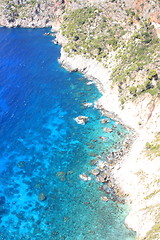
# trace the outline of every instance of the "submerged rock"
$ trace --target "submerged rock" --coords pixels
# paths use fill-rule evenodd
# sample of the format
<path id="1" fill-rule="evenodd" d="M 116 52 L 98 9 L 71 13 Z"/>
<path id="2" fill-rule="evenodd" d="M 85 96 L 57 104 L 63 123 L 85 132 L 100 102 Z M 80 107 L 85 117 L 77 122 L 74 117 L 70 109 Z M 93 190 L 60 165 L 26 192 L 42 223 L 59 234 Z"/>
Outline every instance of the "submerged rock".
<path id="1" fill-rule="evenodd" d="M 19 161 L 21 162 L 18 162 L 17 166 L 20 168 L 24 168 L 25 166 L 25 162 L 23 161 Z"/>
<path id="2" fill-rule="evenodd" d="M 106 118 L 104 119 L 102 119 L 101 122 L 103 124 L 111 122 Z"/>
<path id="3" fill-rule="evenodd" d="M 91 177 L 85 174 L 80 174 L 79 176 L 83 181 L 87 181 L 91 180 Z"/>
<path id="4" fill-rule="evenodd" d="M 85 125 L 88 120 L 88 117 L 84 116 L 79 116 L 73 119 L 79 124 L 84 125 Z"/>
<path id="5" fill-rule="evenodd" d="M 53 233 L 52 231 L 52 236 L 55 237 L 59 235 L 59 232 L 55 231 Z"/>
<path id="6" fill-rule="evenodd" d="M 105 193 L 109 194 L 113 191 L 112 190 L 107 184 L 103 184 L 102 189 L 102 191 L 107 192 Z"/>
<path id="7" fill-rule="evenodd" d="M 61 181 L 63 182 L 66 181 L 66 172 L 60 171 L 59 170 L 56 174 L 57 178 Z"/>
<path id="8" fill-rule="evenodd" d="M 104 131 L 108 133 L 110 133 L 114 130 L 110 128 L 105 128 L 107 127 L 103 128 Z"/>
<path id="9" fill-rule="evenodd" d="M 0 204 L 1 206 L 4 205 L 6 200 L 4 196 L 0 196 Z"/>
<path id="10" fill-rule="evenodd" d="M 44 193 L 40 193 L 38 197 L 38 200 L 41 201 L 45 201 L 46 199 L 46 195 Z"/>
<path id="11" fill-rule="evenodd" d="M 70 219 L 68 216 L 64 216 L 63 219 L 64 222 L 68 222 Z"/>
<path id="12" fill-rule="evenodd" d="M 98 137 L 103 141 L 104 141 L 108 139 L 108 138 L 101 136 L 102 137 Z"/>
<path id="13" fill-rule="evenodd" d="M 90 161 L 90 165 L 93 166 L 97 164 L 98 160 L 97 159 L 93 159 L 91 160 Z"/>

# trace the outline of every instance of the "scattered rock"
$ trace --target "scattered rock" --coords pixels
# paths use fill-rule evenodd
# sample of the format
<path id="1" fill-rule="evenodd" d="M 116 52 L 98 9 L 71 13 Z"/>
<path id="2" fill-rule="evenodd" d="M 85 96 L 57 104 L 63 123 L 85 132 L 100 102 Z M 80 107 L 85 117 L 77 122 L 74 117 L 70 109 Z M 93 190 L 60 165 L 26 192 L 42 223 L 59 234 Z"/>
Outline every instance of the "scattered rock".
<path id="1" fill-rule="evenodd" d="M 102 170 L 101 175 L 105 180 L 108 180 L 108 176 L 107 178 L 108 174 L 108 171 L 103 171 Z"/>
<path id="2" fill-rule="evenodd" d="M 103 128 L 104 131 L 108 133 L 110 133 L 114 130 L 110 128 L 105 128 L 107 127 Z"/>
<path id="3" fill-rule="evenodd" d="M 81 104 L 85 107 L 92 107 L 93 104 L 91 103 L 83 103 Z"/>
<path id="4" fill-rule="evenodd" d="M 69 217 L 68 216 L 64 216 L 63 219 L 64 222 L 68 222 L 69 221 Z"/>
<path id="5" fill-rule="evenodd" d="M 93 169 L 92 172 L 93 175 L 96 176 L 101 172 L 97 169 Z"/>
<path id="6" fill-rule="evenodd" d="M 54 231 L 53 233 L 52 231 L 52 236 L 55 237 L 59 235 L 59 232 Z"/>
<path id="7" fill-rule="evenodd" d="M 18 162 L 17 166 L 20 168 L 24 168 L 25 166 L 25 162 L 23 161 L 19 161 L 21 162 Z"/>
<path id="8" fill-rule="evenodd" d="M 98 155 L 92 152 L 88 154 L 91 155 L 89 156 L 95 157 Z"/>
<path id="9" fill-rule="evenodd" d="M 99 162 L 98 166 L 97 166 L 100 171 L 103 171 L 107 166 L 108 165 L 107 162 Z"/>
<path id="10" fill-rule="evenodd" d="M 57 178 L 61 181 L 63 182 L 66 181 L 66 173 L 62 171 L 58 171 L 56 174 Z"/>
<path id="11" fill-rule="evenodd" d="M 106 196 L 102 196 L 101 199 L 103 201 L 107 202 L 109 200 Z"/>
<path id="12" fill-rule="evenodd" d="M 97 177 L 97 181 L 101 183 L 104 183 L 108 181 L 108 179 L 104 178 L 104 177 L 100 175 L 98 176 Z"/>
<path id="13" fill-rule="evenodd" d="M 124 198 L 117 198 L 118 203 L 123 204 L 127 203 L 126 202 Z"/>
<path id="14" fill-rule="evenodd" d="M 85 125 L 88 120 L 88 117 L 84 116 L 79 116 L 73 119 L 79 124 L 84 125 Z"/>
<path id="15" fill-rule="evenodd" d="M 112 196 L 110 199 L 111 201 L 116 202 L 117 201 L 117 197 L 116 196 Z"/>
<path id="16" fill-rule="evenodd" d="M 70 175 L 74 173 L 75 172 L 71 170 L 66 173 L 69 175 Z"/>
<path id="17" fill-rule="evenodd" d="M 80 174 L 79 176 L 83 181 L 87 181 L 91 180 L 91 177 L 85 174 Z"/>
<path id="18" fill-rule="evenodd" d="M 95 159 L 91 160 L 90 161 L 90 165 L 92 166 L 96 165 L 98 161 Z"/>
<path id="19" fill-rule="evenodd" d="M 55 36 L 56 34 L 57 33 L 47 32 L 43 34 L 46 36 Z"/>
<path id="20" fill-rule="evenodd" d="M 102 189 L 102 191 L 107 192 L 105 193 L 110 194 L 112 190 L 111 189 L 107 184 L 103 184 Z"/>
<path id="21" fill-rule="evenodd" d="M 98 137 L 103 141 L 104 141 L 108 139 L 108 138 L 101 136 L 102 137 Z"/>
<path id="22" fill-rule="evenodd" d="M 102 119 L 101 122 L 103 124 L 111 122 L 106 118 L 104 119 Z"/>
<path id="23" fill-rule="evenodd" d="M 87 82 L 87 85 L 92 85 L 93 83 L 94 82 L 91 81 Z"/>
<path id="24" fill-rule="evenodd" d="M 89 148 L 90 149 L 94 149 L 96 147 L 94 145 L 90 145 Z"/>

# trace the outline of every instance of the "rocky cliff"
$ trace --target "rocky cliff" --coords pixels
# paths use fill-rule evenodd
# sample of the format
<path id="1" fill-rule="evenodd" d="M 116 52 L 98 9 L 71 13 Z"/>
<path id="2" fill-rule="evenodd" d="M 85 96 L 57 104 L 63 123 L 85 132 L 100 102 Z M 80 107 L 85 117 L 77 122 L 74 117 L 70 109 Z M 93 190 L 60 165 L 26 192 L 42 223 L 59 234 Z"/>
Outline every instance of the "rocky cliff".
<path id="1" fill-rule="evenodd" d="M 2 0 L 0 6 L 0 26 L 13 27 L 29 27 L 33 28 L 38 27 L 51 27 L 54 19 L 58 19 L 61 14 L 62 14 L 63 10 L 65 7 L 65 1 L 63 0 L 43 0 L 45 1 L 39 0 Z"/>

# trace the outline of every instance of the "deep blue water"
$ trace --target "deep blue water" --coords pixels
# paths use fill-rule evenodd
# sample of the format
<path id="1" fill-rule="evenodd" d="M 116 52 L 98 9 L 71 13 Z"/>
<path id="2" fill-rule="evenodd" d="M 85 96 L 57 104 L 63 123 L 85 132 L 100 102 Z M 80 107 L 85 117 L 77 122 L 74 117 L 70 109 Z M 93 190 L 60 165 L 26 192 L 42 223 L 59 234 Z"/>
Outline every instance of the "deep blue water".
<path id="1" fill-rule="evenodd" d="M 99 185 L 90 172 L 94 167 L 90 165 L 90 160 L 105 157 L 107 153 L 120 146 L 127 133 L 123 126 L 117 124 L 111 119 L 107 126 L 111 127 L 116 124 L 115 130 L 111 133 L 105 133 L 100 120 L 104 118 L 95 107 L 84 108 L 83 103 L 88 102 L 92 103 L 101 96 L 94 84 L 87 85 L 88 80 L 78 73 L 69 73 L 59 65 L 58 60 L 60 53 L 60 46 L 54 45 L 50 36 L 43 36 L 47 29 L 10 29 L 0 28 L 0 149 L 0 240 L 49 240 L 53 239 L 80 240 L 135 240 L 135 235 L 125 227 L 124 222 L 127 210 L 125 205 L 113 201 L 103 202 L 100 197 L 105 195 L 98 189 Z M 87 125 L 78 125 L 73 119 L 81 114 L 90 117 Z M 85 173 L 92 177 L 92 181 L 84 182 L 78 177 L 80 173 Z M 46 198 L 43 202 L 38 199 L 40 195 L 44 194 Z M 106 137 L 105 141 L 100 140 L 101 136 Z M 122 136 L 117 135 L 119 130 Z"/>

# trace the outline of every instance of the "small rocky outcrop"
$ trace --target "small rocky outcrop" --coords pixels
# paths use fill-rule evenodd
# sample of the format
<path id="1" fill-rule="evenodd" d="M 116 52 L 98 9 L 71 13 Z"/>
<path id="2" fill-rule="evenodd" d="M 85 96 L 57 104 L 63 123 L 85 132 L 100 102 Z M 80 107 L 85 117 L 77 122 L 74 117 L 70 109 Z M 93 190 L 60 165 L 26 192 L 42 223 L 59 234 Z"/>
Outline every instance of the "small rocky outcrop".
<path id="1" fill-rule="evenodd" d="M 84 116 L 79 116 L 73 119 L 79 124 L 84 125 L 87 123 L 88 119 L 88 117 Z"/>
<path id="2" fill-rule="evenodd" d="M 87 181 L 91 180 L 91 177 L 85 174 L 81 174 L 79 175 L 80 179 L 82 179 L 83 181 Z"/>
<path id="3" fill-rule="evenodd" d="M 85 107 L 92 107 L 93 104 L 91 103 L 83 103 L 82 105 Z"/>

